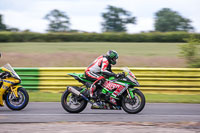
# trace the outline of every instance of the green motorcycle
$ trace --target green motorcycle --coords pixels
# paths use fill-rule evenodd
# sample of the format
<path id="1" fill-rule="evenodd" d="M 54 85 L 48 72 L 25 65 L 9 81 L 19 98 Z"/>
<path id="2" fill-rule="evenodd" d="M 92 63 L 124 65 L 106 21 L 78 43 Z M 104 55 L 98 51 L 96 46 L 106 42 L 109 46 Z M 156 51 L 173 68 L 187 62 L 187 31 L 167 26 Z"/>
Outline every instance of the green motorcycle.
<path id="1" fill-rule="evenodd" d="M 68 86 L 66 90 L 63 94 L 61 100 L 62 106 L 67 112 L 74 113 L 78 113 L 82 111 L 86 108 L 88 101 L 91 105 L 92 103 L 92 108 L 90 109 L 103 109 L 116 110 L 120 110 L 122 107 L 125 112 L 132 114 L 134 114 L 138 113 L 143 110 L 143 109 L 145 105 L 145 97 L 142 92 L 138 89 L 133 87 L 139 86 L 139 84 L 134 74 L 127 68 L 123 68 L 123 73 L 118 78 L 112 77 L 107 78 L 103 85 L 96 85 L 96 90 L 94 93 L 96 97 L 94 98 L 90 98 L 89 91 L 89 90 L 93 84 L 91 81 L 87 80 L 84 76 L 84 74 L 79 74 L 71 73 L 67 74 L 73 77 L 81 83 L 84 85 L 80 87 L 76 86 Z M 119 93 L 115 99 L 118 105 L 114 105 L 109 102 L 109 99 L 112 94 L 115 90 L 120 88 L 122 88 L 121 89 Z M 93 106 L 94 105 L 98 105 L 98 107 Z"/>

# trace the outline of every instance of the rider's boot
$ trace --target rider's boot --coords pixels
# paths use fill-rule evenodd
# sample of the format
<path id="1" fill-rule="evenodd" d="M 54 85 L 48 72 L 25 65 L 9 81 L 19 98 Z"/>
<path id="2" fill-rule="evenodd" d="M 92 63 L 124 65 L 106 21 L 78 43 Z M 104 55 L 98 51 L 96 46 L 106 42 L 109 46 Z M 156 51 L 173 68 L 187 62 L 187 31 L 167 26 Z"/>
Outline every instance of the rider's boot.
<path id="1" fill-rule="evenodd" d="M 116 100 L 115 100 L 114 96 L 111 95 L 109 101 L 110 103 L 116 106 L 117 104 Z"/>
<path id="2" fill-rule="evenodd" d="M 121 106 L 118 106 L 116 100 L 117 99 L 116 96 L 112 95 L 110 97 L 109 103 L 112 103 L 110 105 L 110 109 L 121 110 Z"/>
<path id="3" fill-rule="evenodd" d="M 99 109 L 100 107 L 97 103 L 93 103 L 95 104 L 92 104 L 91 109 Z"/>
<path id="4" fill-rule="evenodd" d="M 91 99 L 95 99 L 96 97 L 94 93 L 94 92 L 96 89 L 96 85 L 92 85 L 90 89 L 90 97 Z M 100 107 L 96 102 L 92 104 L 91 109 L 99 109 Z"/>
<path id="5" fill-rule="evenodd" d="M 95 98 L 94 93 L 94 92 L 96 89 L 96 85 L 93 85 L 90 89 L 90 98 Z"/>

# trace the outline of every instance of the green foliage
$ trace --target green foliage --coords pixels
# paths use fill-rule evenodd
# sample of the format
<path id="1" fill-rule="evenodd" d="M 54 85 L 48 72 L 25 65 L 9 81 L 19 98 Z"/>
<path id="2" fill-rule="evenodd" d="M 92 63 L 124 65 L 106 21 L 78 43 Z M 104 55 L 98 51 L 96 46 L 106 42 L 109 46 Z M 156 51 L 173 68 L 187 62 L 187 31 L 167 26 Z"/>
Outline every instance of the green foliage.
<path id="1" fill-rule="evenodd" d="M 173 32 L 159 33 L 161 32 L 147 33 L 132 34 L 122 33 L 100 33 L 102 34 L 94 33 L 43 33 L 23 32 L 0 32 L 0 42 L 185 42 L 187 41 L 183 39 L 185 38 L 189 38 L 191 34 L 192 35 L 196 35 L 195 36 L 200 38 L 200 34 L 195 33 L 179 32 Z"/>
<path id="2" fill-rule="evenodd" d="M 116 7 L 112 6 L 108 6 L 107 10 L 108 10 L 107 12 L 103 13 L 102 12 L 102 16 L 104 20 L 104 22 L 102 24 L 103 28 L 103 32 L 125 32 L 126 30 L 126 26 L 124 25 L 129 24 L 135 24 L 136 19 L 135 17 L 131 17 L 131 13 L 121 8 Z"/>
<path id="3" fill-rule="evenodd" d="M 2 15 L 0 13 L 0 31 L 6 31 L 7 27 L 5 24 L 3 24 L 2 20 L 3 22 Z"/>
<path id="4" fill-rule="evenodd" d="M 70 23 L 69 18 L 65 13 L 65 12 L 60 11 L 56 9 L 53 10 L 45 16 L 45 20 L 46 19 L 51 23 L 48 26 L 48 30 L 46 31 L 55 32 L 64 32 L 69 31 L 69 29 Z"/>
<path id="5" fill-rule="evenodd" d="M 168 8 L 164 8 L 162 9 L 155 14 L 156 18 L 155 19 L 155 30 L 158 31 L 162 32 L 175 31 L 188 31 L 193 30 L 193 28 L 190 24 L 191 22 L 192 21 L 188 19 L 181 16 L 179 13 Z"/>
<path id="6" fill-rule="evenodd" d="M 198 67 L 196 68 L 200 67 L 200 40 L 198 36 L 194 37 L 196 36 L 192 36 L 191 38 L 185 40 L 189 43 L 187 43 L 181 46 L 181 56 L 185 58 L 187 62 L 189 67 Z"/>
<path id="7" fill-rule="evenodd" d="M 0 13 L 0 31 L 9 31 L 16 32 L 20 30 L 17 28 L 9 27 L 5 24 L 3 24 L 3 17 Z"/>

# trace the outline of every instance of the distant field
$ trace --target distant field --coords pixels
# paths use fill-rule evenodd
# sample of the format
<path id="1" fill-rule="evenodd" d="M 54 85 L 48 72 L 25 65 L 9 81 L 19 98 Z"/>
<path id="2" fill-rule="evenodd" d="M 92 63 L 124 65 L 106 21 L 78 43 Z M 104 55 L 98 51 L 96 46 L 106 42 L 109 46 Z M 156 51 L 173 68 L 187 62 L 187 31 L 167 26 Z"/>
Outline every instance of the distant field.
<path id="1" fill-rule="evenodd" d="M 111 49 L 115 50 L 119 53 L 120 57 L 119 59 L 118 66 L 124 66 L 159 67 L 185 67 L 186 65 L 183 59 L 179 58 L 179 46 L 183 43 L 121 43 L 99 42 L 76 42 L 54 43 L 34 43 L 31 42 L 27 43 L 0 43 L 0 50 L 3 54 L 3 58 L 2 58 L 0 63 L 10 62 L 16 66 L 59 66 L 86 66 L 99 55 L 104 54 Z"/>
<path id="2" fill-rule="evenodd" d="M 70 42 L 68 43 L 0 43 L 0 50 L 4 52 L 10 52 L 31 53 L 48 53 L 69 52 L 74 52 L 93 53 L 97 53 L 101 54 L 104 53 L 110 49 L 114 49 L 115 50 L 121 55 L 142 56 L 171 56 L 175 57 L 178 55 L 179 51 L 179 45 L 181 45 L 181 43 L 115 43 L 105 42 L 101 43 L 95 42 Z"/>

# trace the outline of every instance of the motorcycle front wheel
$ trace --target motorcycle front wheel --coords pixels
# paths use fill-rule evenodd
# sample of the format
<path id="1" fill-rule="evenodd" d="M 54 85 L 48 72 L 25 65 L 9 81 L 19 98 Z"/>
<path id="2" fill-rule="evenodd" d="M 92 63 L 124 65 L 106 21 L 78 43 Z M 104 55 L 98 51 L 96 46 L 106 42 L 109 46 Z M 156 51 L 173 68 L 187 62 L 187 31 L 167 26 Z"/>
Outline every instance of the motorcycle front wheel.
<path id="1" fill-rule="evenodd" d="M 10 108 L 12 110 L 20 110 L 24 109 L 27 105 L 29 101 L 29 96 L 27 92 L 24 88 L 20 87 L 17 92 L 18 93 L 18 97 L 14 97 L 16 96 L 10 91 L 5 95 L 5 102 L 8 108 Z"/>
<path id="2" fill-rule="evenodd" d="M 71 113 L 79 113 L 85 109 L 87 105 L 87 101 L 86 101 L 83 99 L 79 97 L 67 90 L 63 93 L 61 100 L 62 107 L 68 112 Z"/>
<path id="3" fill-rule="evenodd" d="M 140 113 L 138 112 L 142 111 L 145 105 L 145 97 L 141 91 L 137 89 L 133 91 L 134 97 L 133 99 L 130 99 L 127 93 L 124 94 L 122 98 L 122 102 L 121 102 L 123 110 L 128 113 L 133 114 Z"/>

